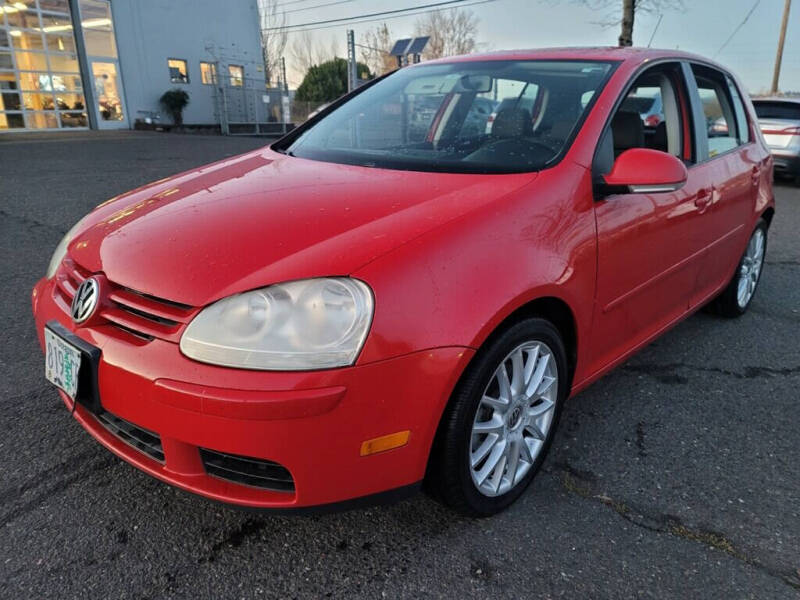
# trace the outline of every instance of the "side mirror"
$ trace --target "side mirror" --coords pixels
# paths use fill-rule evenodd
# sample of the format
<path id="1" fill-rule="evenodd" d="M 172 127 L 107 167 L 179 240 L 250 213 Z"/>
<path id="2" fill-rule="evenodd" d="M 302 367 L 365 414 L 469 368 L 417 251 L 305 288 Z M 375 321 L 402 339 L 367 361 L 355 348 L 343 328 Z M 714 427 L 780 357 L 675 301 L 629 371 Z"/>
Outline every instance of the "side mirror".
<path id="1" fill-rule="evenodd" d="M 616 159 L 610 172 L 602 178 L 599 187 L 602 194 L 672 192 L 681 188 L 687 181 L 688 173 L 684 164 L 675 156 L 657 150 L 644 148 L 632 148 L 624 152 Z"/>

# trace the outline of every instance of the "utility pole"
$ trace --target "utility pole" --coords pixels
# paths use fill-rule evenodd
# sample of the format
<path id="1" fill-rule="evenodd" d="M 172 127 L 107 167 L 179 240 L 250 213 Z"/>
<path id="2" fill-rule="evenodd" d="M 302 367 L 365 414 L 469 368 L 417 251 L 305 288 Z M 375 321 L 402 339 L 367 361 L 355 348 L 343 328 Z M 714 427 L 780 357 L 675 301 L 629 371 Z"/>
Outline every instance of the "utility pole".
<path id="1" fill-rule="evenodd" d="M 282 91 L 280 95 L 281 101 L 281 106 L 280 108 L 281 112 L 282 130 L 284 134 L 287 133 L 287 123 L 290 119 L 290 109 L 288 91 L 288 82 L 287 77 L 285 57 L 281 56 L 281 63 Z"/>
<path id="2" fill-rule="evenodd" d="M 785 40 L 791 4 L 791 0 L 785 0 L 785 3 L 779 40 L 773 77 L 771 90 L 771 94 L 775 95 L 778 91 L 779 79 Z"/>
<path id="3" fill-rule="evenodd" d="M 354 30 L 347 30 L 347 45 L 348 67 L 348 92 L 353 91 L 358 85 L 357 71 L 355 47 Z"/>

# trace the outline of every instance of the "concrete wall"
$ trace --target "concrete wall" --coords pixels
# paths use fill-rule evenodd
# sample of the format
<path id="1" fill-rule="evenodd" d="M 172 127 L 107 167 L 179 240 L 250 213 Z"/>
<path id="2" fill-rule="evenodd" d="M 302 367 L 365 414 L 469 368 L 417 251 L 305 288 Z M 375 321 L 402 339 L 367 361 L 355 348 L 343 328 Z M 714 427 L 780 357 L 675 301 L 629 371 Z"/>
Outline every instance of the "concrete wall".
<path id="1" fill-rule="evenodd" d="M 218 78 L 227 76 L 227 63 L 244 66 L 246 78 L 264 81 L 263 61 L 261 57 L 257 0 L 112 0 L 111 4 L 129 121 L 132 127 L 135 120 L 143 117 L 137 110 L 159 111 L 162 122 L 169 123 L 169 118 L 157 101 L 162 93 L 172 88 L 184 89 L 189 93 L 190 103 L 184 112 L 184 123 L 189 124 L 210 124 L 218 122 L 214 108 L 214 86 L 201 84 L 200 61 L 219 61 Z M 167 62 L 168 58 L 185 59 L 188 64 L 189 84 L 171 83 Z"/>

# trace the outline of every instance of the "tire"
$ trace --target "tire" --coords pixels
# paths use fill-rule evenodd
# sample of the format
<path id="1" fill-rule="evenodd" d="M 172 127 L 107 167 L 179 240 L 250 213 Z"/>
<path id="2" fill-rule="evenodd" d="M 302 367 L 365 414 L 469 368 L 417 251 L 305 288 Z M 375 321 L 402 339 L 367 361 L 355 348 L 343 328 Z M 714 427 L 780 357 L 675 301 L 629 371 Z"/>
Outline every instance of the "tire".
<path id="1" fill-rule="evenodd" d="M 563 404 L 569 392 L 569 380 L 565 347 L 558 331 L 548 320 L 528 317 L 489 339 L 470 364 L 456 387 L 442 418 L 432 452 L 426 479 L 426 489 L 444 503 L 462 514 L 473 517 L 490 516 L 507 508 L 525 491 L 543 462 L 557 427 Z M 508 387 L 502 383 L 501 365 L 506 369 Z"/>
<path id="2" fill-rule="evenodd" d="M 750 239 L 736 270 L 729 284 L 723 291 L 709 306 L 711 312 L 727 318 L 735 318 L 745 314 L 755 294 L 762 273 L 767 243 L 767 225 L 764 220 L 760 219 L 751 235 Z M 742 295 L 742 286 L 748 285 L 744 280 L 749 281 L 750 290 Z M 761 246 L 760 253 L 754 256 L 754 244 Z"/>

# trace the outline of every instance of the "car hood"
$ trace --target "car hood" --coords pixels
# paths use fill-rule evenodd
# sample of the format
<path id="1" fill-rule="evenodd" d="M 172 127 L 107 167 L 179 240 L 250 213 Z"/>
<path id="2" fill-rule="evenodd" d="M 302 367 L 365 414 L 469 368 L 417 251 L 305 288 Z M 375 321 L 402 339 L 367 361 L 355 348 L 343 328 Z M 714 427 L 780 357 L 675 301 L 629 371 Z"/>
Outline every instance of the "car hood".
<path id="1" fill-rule="evenodd" d="M 534 180 L 535 174 L 501 175 L 450 174 L 398 171 L 320 162 L 285 156 L 266 148 L 171 177 L 102 203 L 87 219 L 68 247 L 70 256 L 81 266 L 93 272 L 102 272 L 116 284 L 172 301 L 198 306 L 228 295 L 285 280 L 319 276 L 346 275 L 396 247 L 486 203 L 497 200 Z"/>

